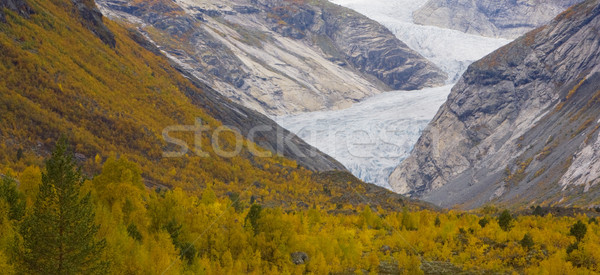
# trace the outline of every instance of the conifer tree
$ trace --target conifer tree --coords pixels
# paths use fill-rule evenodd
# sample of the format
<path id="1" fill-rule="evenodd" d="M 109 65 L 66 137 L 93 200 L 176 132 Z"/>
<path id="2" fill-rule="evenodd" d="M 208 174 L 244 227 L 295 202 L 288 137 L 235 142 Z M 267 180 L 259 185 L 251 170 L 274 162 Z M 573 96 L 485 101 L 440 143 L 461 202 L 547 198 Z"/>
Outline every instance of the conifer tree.
<path id="1" fill-rule="evenodd" d="M 587 226 L 580 220 L 570 228 L 570 235 L 575 237 L 577 241 L 578 242 L 579 242 L 585 237 L 587 230 Z"/>
<path id="2" fill-rule="evenodd" d="M 247 226 L 249 221 L 255 235 L 257 235 L 259 231 L 258 225 L 258 221 L 260 217 L 262 210 L 262 206 L 255 204 L 253 204 L 250 209 L 246 216 L 245 221 L 245 223 Z"/>
<path id="3" fill-rule="evenodd" d="M 69 152 L 66 139 L 62 136 L 57 143 L 54 151 L 46 163 L 45 171 L 42 175 L 42 180 L 32 214 L 25 220 L 22 226 L 22 233 L 24 242 L 23 265 L 25 272 L 37 274 L 94 274 L 105 273 L 108 266 L 107 262 L 100 261 L 101 253 L 106 244 L 105 240 L 96 241 L 96 234 L 98 227 L 94 222 L 94 210 L 89 193 L 83 196 L 79 193 L 83 180 L 80 170 L 76 165 L 71 152 Z"/>
<path id="4" fill-rule="evenodd" d="M 499 217 L 498 222 L 499 226 L 505 231 L 509 231 L 511 228 L 512 227 L 511 222 L 513 221 L 513 217 L 512 216 L 508 210 L 504 210 Z"/>
<path id="5" fill-rule="evenodd" d="M 24 195 L 17 190 L 17 186 L 15 180 L 11 177 L 7 175 L 1 179 L 0 188 L 0 200 L 4 200 L 8 204 L 9 208 L 8 218 L 12 220 L 20 220 L 23 216 L 25 212 L 25 199 Z"/>
<path id="6" fill-rule="evenodd" d="M 533 240 L 533 239 L 529 233 L 526 233 L 523 238 L 520 242 L 521 246 L 526 249 L 528 250 L 532 248 L 535 244 Z"/>

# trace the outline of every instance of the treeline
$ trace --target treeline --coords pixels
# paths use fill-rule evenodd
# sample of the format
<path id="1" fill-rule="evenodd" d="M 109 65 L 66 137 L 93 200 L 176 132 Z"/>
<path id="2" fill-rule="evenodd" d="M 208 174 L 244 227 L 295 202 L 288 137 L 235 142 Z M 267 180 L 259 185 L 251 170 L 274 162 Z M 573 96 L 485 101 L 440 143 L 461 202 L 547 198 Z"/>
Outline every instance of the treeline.
<path id="1" fill-rule="evenodd" d="M 107 159 L 103 164 L 101 173 L 89 179 L 83 176 L 64 140 L 59 142 L 44 167 L 31 166 L 3 177 L 0 187 L 0 270 L 6 274 L 24 273 L 45 274 L 229 274 L 252 273 L 256 274 L 303 273 L 321 274 L 336 273 L 387 272 L 409 274 L 449 272 L 472 270 L 483 272 L 519 272 L 529 274 L 589 274 L 600 271 L 600 238 L 598 222 L 585 216 L 556 218 L 551 215 L 514 217 L 507 211 L 497 214 L 485 208 L 479 215 L 451 211 L 443 213 L 428 210 L 399 212 L 364 206 L 344 214 L 335 214 L 317 204 L 306 210 L 294 210 L 252 203 L 236 192 L 220 196 L 209 186 L 196 195 L 177 188 L 171 190 L 146 188 L 143 183 L 140 168 L 124 157 Z"/>

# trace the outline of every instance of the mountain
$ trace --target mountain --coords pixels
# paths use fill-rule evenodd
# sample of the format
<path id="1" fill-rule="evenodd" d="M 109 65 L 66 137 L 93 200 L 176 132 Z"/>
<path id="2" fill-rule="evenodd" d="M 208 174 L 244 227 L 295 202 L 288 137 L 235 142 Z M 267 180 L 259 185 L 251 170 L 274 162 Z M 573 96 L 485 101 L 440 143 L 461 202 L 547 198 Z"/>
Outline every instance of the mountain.
<path id="1" fill-rule="evenodd" d="M 210 186 L 217 195 L 238 194 L 244 199 L 268 206 L 279 206 L 290 209 L 303 208 L 316 204 L 334 210 L 337 205 L 379 205 L 384 208 L 399 209 L 404 205 L 429 207 L 378 187 L 359 181 L 347 172 L 342 165 L 278 126 L 264 115 L 233 103 L 188 74 L 183 74 L 177 64 L 171 64 L 166 57 L 139 33 L 106 19 L 90 1 L 73 1 L 16 0 L 3 7 L 0 25 L 0 134 L 0 170 L 5 174 L 12 171 L 18 174 L 30 166 L 43 167 L 43 161 L 60 135 L 65 135 L 74 147 L 75 157 L 86 175 L 97 174 L 106 160 L 125 157 L 139 165 L 143 183 L 150 188 L 165 189 L 179 188 L 193 195 Z M 169 157 L 164 153 L 177 153 L 185 147 L 192 149 L 177 157 Z M 356 189 L 369 190 L 368 194 L 347 191 Z"/>
<path id="2" fill-rule="evenodd" d="M 362 99 L 389 90 L 410 90 L 442 85 L 446 80 L 446 74 L 398 39 L 386 28 L 358 13 L 323 0 L 313 1 L 293 1 L 283 0 L 271 1 L 227 0 L 209 1 L 163 0 L 143 1 L 99 0 L 100 9 L 109 17 L 121 20 L 135 27 L 189 73 L 195 76 L 235 102 L 269 115 L 278 115 L 320 110 L 345 108 Z"/>
<path id="3" fill-rule="evenodd" d="M 445 207 L 473 208 L 489 203 L 512 205 L 534 204 L 589 206 L 599 204 L 598 168 L 600 164 L 597 153 L 600 140 L 598 136 L 600 71 L 600 0 L 589 0 L 573 7 L 562 13 L 550 23 L 529 33 L 471 65 L 453 89 L 446 102 L 424 131 L 409 157 L 390 175 L 390 182 L 395 191 L 424 199 Z"/>
<path id="4" fill-rule="evenodd" d="M 414 20 L 417 24 L 430 25 L 458 30 L 463 32 L 491 37 L 516 38 L 527 32 L 547 23 L 562 11 L 582 0 L 518 0 L 434 0 L 429 0 L 425 5 L 413 13 Z"/>
<path id="5" fill-rule="evenodd" d="M 442 28 L 434 26 L 417 24 L 414 22 L 413 13 L 427 3 L 428 0 L 332 0 L 330 1 L 354 10 L 378 22 L 387 28 L 402 41 L 446 72 L 449 76 L 446 84 L 455 84 L 469 65 L 502 46 L 513 41 L 508 39 L 487 37 L 462 32 L 447 28 Z"/>
<path id="6" fill-rule="evenodd" d="M 290 133 L 265 116 L 228 100 L 212 89 L 188 74 L 189 83 L 192 87 L 184 86 L 180 91 L 187 96 L 193 105 L 202 109 L 214 118 L 228 126 L 234 127 L 246 137 L 252 128 L 261 127 L 261 131 L 256 131 L 252 138 L 258 145 L 271 151 L 293 159 L 306 168 L 317 171 L 340 170 L 346 170 L 343 166 L 333 159 L 310 146 L 294 135 Z M 115 48 L 115 39 L 113 34 L 102 21 L 102 15 L 94 5 L 89 3 L 76 1 L 74 5 L 79 22 L 109 47 Z M 130 39 L 144 46 L 156 54 L 161 55 L 158 49 L 134 32 L 127 32 Z M 32 12 L 25 2 L 18 1 L 13 3 L 9 2 L 7 7 L 22 7 L 13 9 L 26 16 Z M 31 52 L 36 50 L 35 39 L 41 39 L 33 36 L 27 47 L 32 47 Z M 57 72 L 55 78 L 55 84 L 60 84 L 61 77 L 67 72 Z M 150 87 L 145 84 L 149 88 L 160 91 L 160 87 Z M 278 137 L 285 138 L 281 143 Z M 138 81 L 147 81 L 140 78 Z M 98 103 L 89 103 L 96 106 Z M 177 64 L 172 64 L 177 68 Z M 172 74 L 178 72 L 168 72 Z"/>
<path id="7" fill-rule="evenodd" d="M 253 130 L 270 131 L 264 128 L 250 128 L 247 133 L 230 132 L 223 124 L 239 125 L 239 132 L 263 118 L 228 101 L 169 59 L 136 30 L 104 18 L 90 0 L 3 0 L 0 15 L 0 143 L 0 269 L 3 274 L 385 274 L 554 274 L 588 274 L 600 271 L 600 232 L 597 221 L 600 210 L 544 207 L 514 212 L 518 218 L 494 206 L 471 212 L 444 211 L 359 180 L 345 171 L 314 172 L 299 166 L 296 161 L 280 156 L 258 156 L 270 152 L 250 141 Z M 186 145 L 194 149 L 179 156 L 171 156 Z"/>

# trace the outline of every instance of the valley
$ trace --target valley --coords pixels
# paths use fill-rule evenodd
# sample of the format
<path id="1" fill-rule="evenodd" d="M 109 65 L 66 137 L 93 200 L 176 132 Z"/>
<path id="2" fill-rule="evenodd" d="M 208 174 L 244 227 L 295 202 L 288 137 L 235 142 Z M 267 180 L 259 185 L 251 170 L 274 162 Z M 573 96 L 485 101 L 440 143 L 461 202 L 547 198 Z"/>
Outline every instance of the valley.
<path id="1" fill-rule="evenodd" d="M 444 70 L 449 76 L 445 86 L 414 91 L 399 91 L 389 92 L 372 97 L 343 110 L 312 112 L 288 116 L 281 116 L 274 118 L 279 124 L 298 135 L 306 141 L 341 162 L 356 176 L 363 180 L 389 188 L 388 178 L 392 171 L 403 159 L 407 157 L 422 131 L 445 101 L 453 85 L 470 64 L 511 41 L 510 40 L 490 38 L 437 27 L 418 25 L 412 22 L 412 13 L 427 2 L 406 0 L 394 1 L 337 0 L 333 2 L 353 9 L 386 26 L 402 41 Z M 352 146 L 359 142 L 365 142 L 369 145 Z"/>
<path id="2" fill-rule="evenodd" d="M 320 0 L 0 0 L 0 272 L 7 275 L 26 274 L 328 274 L 525 274 L 530 275 L 599 274 L 600 263 L 600 0 L 587 0 L 568 9 L 547 23 L 548 13 L 559 12 L 535 1 L 487 0 L 334 0 L 336 4 Z M 462 20 L 447 22 L 448 16 L 470 14 L 473 9 L 481 12 L 481 24 L 493 23 L 494 28 L 460 30 Z M 430 21 L 413 24 L 411 17 L 416 12 L 435 13 L 437 23 Z M 513 35 L 530 31 L 509 42 L 497 30 Z M 550 0 L 549 6 L 567 5 Z"/>

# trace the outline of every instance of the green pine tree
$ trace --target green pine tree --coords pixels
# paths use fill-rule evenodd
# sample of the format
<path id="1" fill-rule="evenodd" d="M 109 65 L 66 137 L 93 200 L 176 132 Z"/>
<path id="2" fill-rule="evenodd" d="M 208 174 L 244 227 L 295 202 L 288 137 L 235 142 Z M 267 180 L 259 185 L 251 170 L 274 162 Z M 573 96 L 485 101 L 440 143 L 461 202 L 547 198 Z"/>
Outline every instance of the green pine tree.
<path id="1" fill-rule="evenodd" d="M 587 232 L 587 226 L 580 220 L 570 228 L 570 235 L 575 237 L 578 243 L 579 242 L 585 237 L 585 236 Z"/>
<path id="2" fill-rule="evenodd" d="M 520 242 L 521 246 L 529 251 L 535 244 L 533 240 L 533 239 L 529 233 L 526 233 L 523 238 Z"/>
<path id="3" fill-rule="evenodd" d="M 98 227 L 94 222 L 94 210 L 89 193 L 83 196 L 79 193 L 83 180 L 80 170 L 76 165 L 71 152 L 69 152 L 66 139 L 61 136 L 50 159 L 46 161 L 46 170 L 42 175 L 42 180 L 32 214 L 25 220 L 22 226 L 22 233 L 24 242 L 23 265 L 27 273 L 42 274 L 94 274 L 105 273 L 109 263 L 101 261 L 101 253 L 106 244 L 105 240 L 96 241 L 96 234 Z"/>
<path id="4" fill-rule="evenodd" d="M 440 227 L 441 225 L 441 221 L 439 217 L 439 214 L 434 221 L 434 226 L 436 227 Z"/>
<path id="5" fill-rule="evenodd" d="M 250 209 L 245 218 L 245 224 L 248 225 L 248 221 L 252 228 L 255 235 L 259 234 L 258 221 L 259 220 L 262 210 L 262 206 L 255 204 L 253 204 Z"/>
<path id="6" fill-rule="evenodd" d="M 25 212 L 25 196 L 17 190 L 17 185 L 15 179 L 8 175 L 2 178 L 0 185 L 0 200 L 4 200 L 8 204 L 9 210 L 8 214 L 8 218 L 12 220 L 21 220 Z"/>

